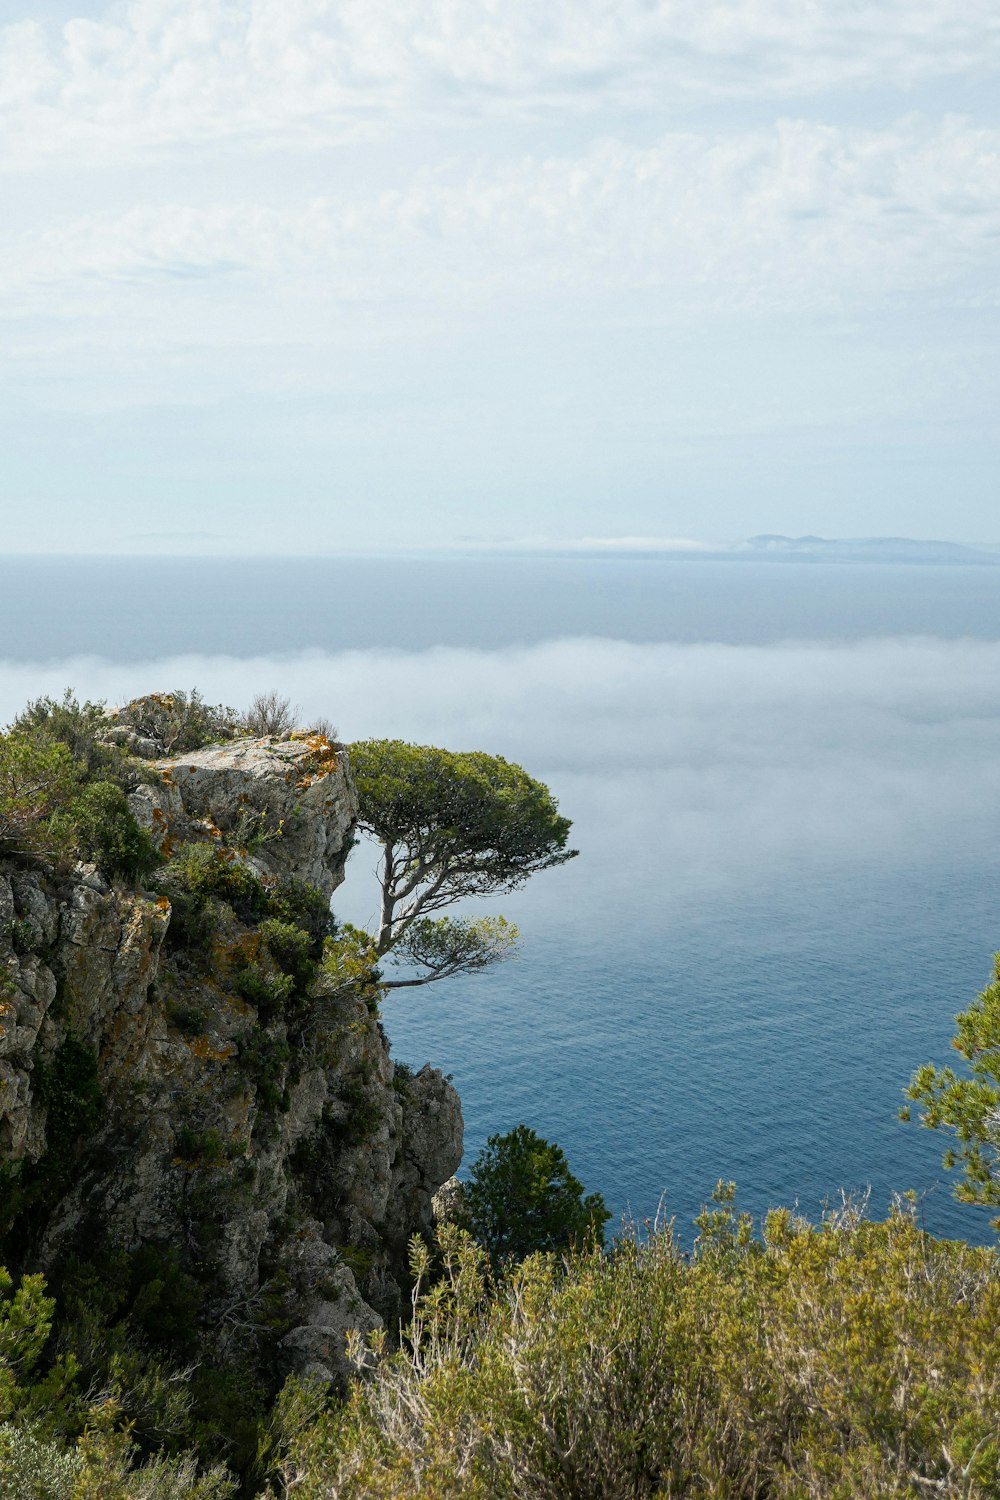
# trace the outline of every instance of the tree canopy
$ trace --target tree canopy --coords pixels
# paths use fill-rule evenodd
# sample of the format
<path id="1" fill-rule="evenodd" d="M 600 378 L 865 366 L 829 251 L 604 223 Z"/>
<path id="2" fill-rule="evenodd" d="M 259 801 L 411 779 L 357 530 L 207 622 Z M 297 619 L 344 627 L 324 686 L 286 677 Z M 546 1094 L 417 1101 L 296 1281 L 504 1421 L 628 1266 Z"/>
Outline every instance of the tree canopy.
<path id="1" fill-rule="evenodd" d="M 922 1106 L 921 1124 L 951 1133 L 956 1143 L 946 1151 L 944 1161 L 947 1168 L 962 1167 L 962 1178 L 956 1185 L 955 1196 L 963 1202 L 1000 1208 L 1000 955 L 996 956 L 993 980 L 966 1011 L 956 1016 L 957 1031 L 952 1045 L 970 1065 L 968 1074 L 961 1076 L 949 1067 L 939 1068 L 929 1062 L 915 1073 L 908 1090 L 908 1098 Z M 1000 1230 L 1000 1215 L 992 1222 Z"/>
<path id="2" fill-rule="evenodd" d="M 523 1124 L 504 1134 L 491 1136 L 471 1169 L 469 1181 L 463 1186 L 463 1198 L 472 1233 L 496 1265 L 537 1252 L 561 1251 L 590 1240 L 603 1244 L 603 1229 L 610 1216 L 601 1193 L 584 1194 L 583 1185 L 572 1173 L 563 1150 Z"/>
<path id="3" fill-rule="evenodd" d="M 566 848 L 571 822 L 561 815 L 549 789 L 515 764 L 483 752 L 456 752 L 392 740 L 368 740 L 350 746 L 351 766 L 360 797 L 360 828 L 381 846 L 379 927 L 374 941 L 379 957 L 393 950 L 424 968 L 423 982 L 486 966 L 509 951 L 517 933 L 509 924 L 431 921 L 431 915 L 463 898 L 485 896 L 518 888 L 534 873 L 566 863 L 577 851 Z"/>

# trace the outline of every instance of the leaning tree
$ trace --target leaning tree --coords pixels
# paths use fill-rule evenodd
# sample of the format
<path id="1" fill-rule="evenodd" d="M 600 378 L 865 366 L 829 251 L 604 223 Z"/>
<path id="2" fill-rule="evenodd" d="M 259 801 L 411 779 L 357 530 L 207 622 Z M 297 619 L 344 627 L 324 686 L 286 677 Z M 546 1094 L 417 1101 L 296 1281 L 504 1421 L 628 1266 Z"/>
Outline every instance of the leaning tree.
<path id="1" fill-rule="evenodd" d="M 374 943 L 377 956 L 391 955 L 417 968 L 415 977 L 381 980 L 386 988 L 406 987 L 486 968 L 509 953 L 517 940 L 517 929 L 500 917 L 474 919 L 436 915 L 459 900 L 516 890 L 535 872 L 563 864 L 578 853 L 566 847 L 571 822 L 560 814 L 550 790 L 515 764 L 483 752 L 456 752 L 391 740 L 368 740 L 350 746 L 351 766 L 360 797 L 360 829 L 379 845 L 380 912 Z"/>

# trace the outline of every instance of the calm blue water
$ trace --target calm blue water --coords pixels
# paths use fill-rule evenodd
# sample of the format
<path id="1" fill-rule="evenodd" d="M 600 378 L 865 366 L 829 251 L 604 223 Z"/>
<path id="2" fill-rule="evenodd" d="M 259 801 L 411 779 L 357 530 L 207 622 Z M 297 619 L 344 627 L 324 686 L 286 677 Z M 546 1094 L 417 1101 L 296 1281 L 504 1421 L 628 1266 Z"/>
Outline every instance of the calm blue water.
<path id="1" fill-rule="evenodd" d="M 981 569 L 537 559 L 262 562 L 10 561 L 0 562 L 0 717 L 8 718 L 29 695 L 74 687 L 113 700 L 138 691 L 197 683 L 213 698 L 240 704 L 261 686 L 286 690 L 308 713 L 327 712 L 350 738 L 376 733 L 502 752 L 549 782 L 573 823 L 581 858 L 494 905 L 522 926 L 521 956 L 491 974 L 390 999 L 384 1017 L 398 1057 L 451 1071 L 465 1102 L 468 1162 L 489 1133 L 525 1121 L 562 1144 L 576 1173 L 617 1211 L 652 1215 L 664 1193 L 668 1210 L 688 1222 L 719 1176 L 735 1179 L 748 1209 L 795 1202 L 810 1215 L 844 1189 L 871 1189 L 873 1210 L 883 1213 L 892 1189 L 917 1188 L 927 1224 L 938 1232 L 988 1238 L 983 1216 L 953 1204 L 935 1136 L 896 1120 L 903 1085 L 921 1061 L 948 1058 L 953 1015 L 986 983 L 1000 929 L 1000 571 Z M 335 908 L 360 921 L 372 915 L 371 853 L 361 849 Z"/>

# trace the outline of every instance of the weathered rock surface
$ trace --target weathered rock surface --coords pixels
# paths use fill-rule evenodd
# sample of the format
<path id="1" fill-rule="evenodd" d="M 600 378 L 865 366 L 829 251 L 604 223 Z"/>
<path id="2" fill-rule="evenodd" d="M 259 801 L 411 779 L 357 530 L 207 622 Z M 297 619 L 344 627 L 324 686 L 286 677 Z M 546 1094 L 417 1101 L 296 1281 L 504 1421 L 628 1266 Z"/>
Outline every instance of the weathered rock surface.
<path id="1" fill-rule="evenodd" d="M 160 785 L 138 787 L 129 800 L 137 819 L 166 851 L 183 839 L 205 836 L 254 851 L 247 854 L 248 862 L 263 875 L 278 877 L 292 875 L 316 887 L 328 898 L 340 882 L 357 815 L 357 797 L 346 765 L 346 753 L 319 734 L 297 739 L 243 739 L 152 762 L 161 777 Z"/>
<path id="2" fill-rule="evenodd" d="M 168 896 L 111 884 L 93 865 L 78 865 L 68 876 L 0 865 L 0 1166 L 11 1202 L 61 1150 L 72 1165 L 53 1198 L 34 1210 L 27 1229 L 8 1214 L 0 1254 L 48 1270 L 69 1256 L 153 1245 L 178 1256 L 206 1290 L 206 1317 L 221 1343 L 273 1341 L 271 1359 L 281 1366 L 338 1380 L 346 1374 L 346 1330 L 394 1326 L 400 1314 L 408 1239 L 431 1228 L 433 1194 L 458 1167 L 462 1152 L 461 1104 L 451 1084 L 429 1066 L 414 1076 L 396 1076 L 372 992 L 321 972 L 283 1009 L 261 1010 L 237 980 L 250 964 L 263 983 L 282 978 L 252 922 L 220 902 L 207 949 L 196 951 L 177 939 Z M 166 855 L 186 840 L 210 842 L 252 867 L 273 890 L 290 875 L 329 896 L 340 882 L 354 831 L 356 799 L 344 753 L 319 735 L 303 740 L 240 740 L 153 763 L 160 780 L 131 794 L 130 805 Z M 79 1118 L 58 1091 L 79 1059 L 93 1059 L 100 1102 L 86 1138 L 56 1141 L 56 1133 Z"/>

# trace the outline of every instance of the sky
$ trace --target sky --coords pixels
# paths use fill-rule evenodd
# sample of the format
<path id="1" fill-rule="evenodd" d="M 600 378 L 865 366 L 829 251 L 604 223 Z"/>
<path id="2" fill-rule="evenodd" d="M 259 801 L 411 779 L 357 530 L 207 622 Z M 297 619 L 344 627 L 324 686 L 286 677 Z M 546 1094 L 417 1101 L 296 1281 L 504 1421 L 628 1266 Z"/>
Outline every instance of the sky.
<path id="1" fill-rule="evenodd" d="M 463 546 L 571 545 L 583 538 L 727 541 L 761 532 L 912 536 L 1000 542 L 996 480 L 1000 425 L 1000 9 L 990 0 L 410 0 L 31 0 L 7 0 L 0 14 L 0 506 L 6 551 L 308 554 Z"/>

